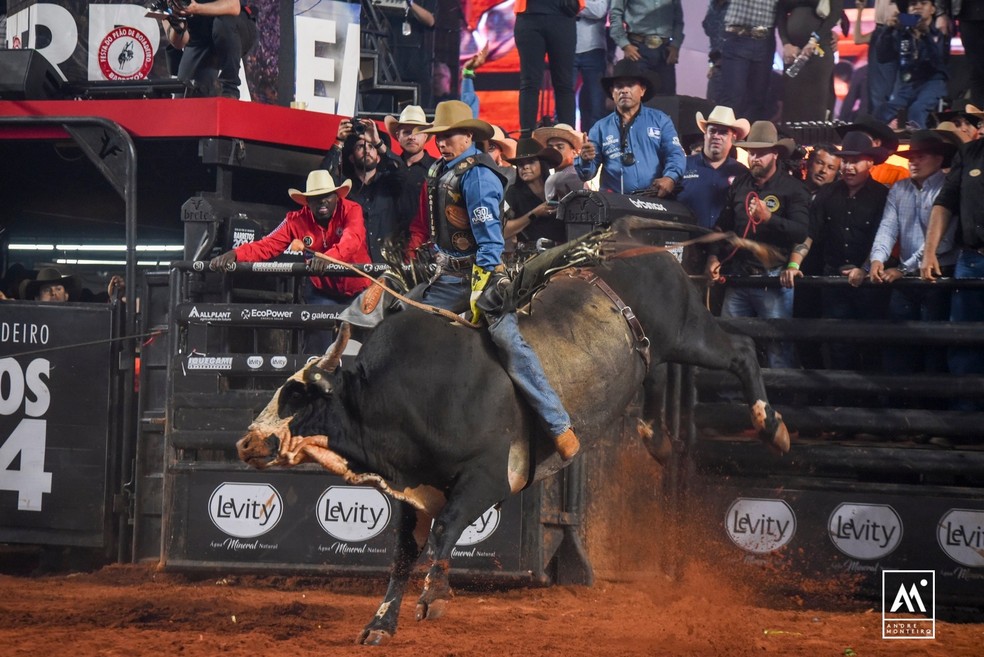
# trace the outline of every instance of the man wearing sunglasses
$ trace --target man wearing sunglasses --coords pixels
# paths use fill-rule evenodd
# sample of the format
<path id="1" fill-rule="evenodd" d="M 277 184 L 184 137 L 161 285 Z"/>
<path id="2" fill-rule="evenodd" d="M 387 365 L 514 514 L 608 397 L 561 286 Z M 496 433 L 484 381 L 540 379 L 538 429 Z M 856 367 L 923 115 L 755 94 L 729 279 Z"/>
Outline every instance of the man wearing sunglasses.
<path id="1" fill-rule="evenodd" d="M 664 198 L 670 195 L 682 178 L 685 167 L 685 154 L 680 144 L 677 132 L 670 118 L 660 110 L 642 105 L 654 95 L 657 86 L 649 71 L 636 62 L 624 58 L 615 65 L 612 76 L 602 79 L 602 85 L 615 104 L 615 111 L 595 123 L 588 134 L 588 138 L 574 162 L 581 180 L 590 180 L 596 175 L 598 166 L 604 165 L 599 186 L 602 191 L 626 194 L 638 193 Z"/>

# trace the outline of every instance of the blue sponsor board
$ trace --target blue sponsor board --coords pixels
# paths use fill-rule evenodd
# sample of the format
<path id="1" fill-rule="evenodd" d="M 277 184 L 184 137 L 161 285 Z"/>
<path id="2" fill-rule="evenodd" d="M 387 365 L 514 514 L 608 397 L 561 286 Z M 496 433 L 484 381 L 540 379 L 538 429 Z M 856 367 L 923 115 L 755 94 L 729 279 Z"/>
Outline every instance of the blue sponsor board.
<path id="1" fill-rule="evenodd" d="M 860 598 L 880 599 L 883 570 L 930 570 L 936 573 L 936 600 L 944 605 L 984 605 L 984 499 L 961 489 L 931 489 L 915 492 L 911 487 L 888 493 L 876 489 L 845 491 L 756 487 L 752 484 L 724 486 L 709 484 L 702 491 L 702 519 L 721 543 L 729 547 L 738 562 L 752 567 L 766 565 L 817 579 L 840 580 Z"/>
<path id="2" fill-rule="evenodd" d="M 221 564 L 252 569 L 289 564 L 295 568 L 318 568 L 340 573 L 387 572 L 391 566 L 400 503 L 370 486 L 350 486 L 342 478 L 313 469 L 302 468 L 291 471 L 217 471 L 171 470 L 172 506 L 164 564 L 183 568 Z M 520 573 L 522 517 L 521 496 L 513 496 L 499 508 L 489 508 L 465 530 L 452 555 L 453 570 L 482 571 L 499 574 Z"/>

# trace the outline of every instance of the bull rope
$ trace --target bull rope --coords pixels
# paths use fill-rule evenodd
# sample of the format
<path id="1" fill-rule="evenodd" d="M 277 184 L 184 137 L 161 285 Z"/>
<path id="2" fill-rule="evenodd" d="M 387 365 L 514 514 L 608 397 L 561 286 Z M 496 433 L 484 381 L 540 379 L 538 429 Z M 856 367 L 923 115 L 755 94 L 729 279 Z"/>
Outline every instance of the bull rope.
<path id="1" fill-rule="evenodd" d="M 67 349 L 105 344 L 126 340 L 140 338 L 150 338 L 141 345 L 146 345 L 161 335 L 168 332 L 167 328 L 151 332 L 103 339 L 44 348 L 21 352 L 5 354 L 5 357 L 12 357 L 33 355 L 38 354 Z"/>

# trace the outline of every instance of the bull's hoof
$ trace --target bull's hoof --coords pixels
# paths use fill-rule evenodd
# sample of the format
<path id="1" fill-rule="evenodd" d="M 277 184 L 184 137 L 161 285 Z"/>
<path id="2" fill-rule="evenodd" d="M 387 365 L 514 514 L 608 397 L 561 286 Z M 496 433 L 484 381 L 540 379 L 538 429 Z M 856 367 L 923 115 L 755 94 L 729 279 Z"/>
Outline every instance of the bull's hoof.
<path id="1" fill-rule="evenodd" d="M 422 602 L 418 602 L 416 609 L 416 621 L 429 620 L 435 620 L 443 616 L 448 604 L 449 600 L 445 599 L 437 599 L 428 603 Z"/>
<path id="2" fill-rule="evenodd" d="M 366 628 L 361 634 L 357 642 L 358 644 L 365 645 L 376 646 L 381 645 L 387 642 L 392 638 L 392 634 L 386 630 L 376 629 L 372 629 Z"/>

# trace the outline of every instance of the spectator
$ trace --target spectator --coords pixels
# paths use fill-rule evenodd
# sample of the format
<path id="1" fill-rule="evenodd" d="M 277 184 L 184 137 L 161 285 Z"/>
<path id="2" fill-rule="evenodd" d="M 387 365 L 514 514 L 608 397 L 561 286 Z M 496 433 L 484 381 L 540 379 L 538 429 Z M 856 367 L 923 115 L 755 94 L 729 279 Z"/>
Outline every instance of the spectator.
<path id="1" fill-rule="evenodd" d="M 570 192 L 585 189 L 585 183 L 580 178 L 573 165 L 574 159 L 579 153 L 583 142 L 583 134 L 574 130 L 572 126 L 564 124 L 558 124 L 551 127 L 538 128 L 533 132 L 533 136 L 541 145 L 555 150 L 561 154 L 562 159 L 557 165 L 552 165 L 555 170 L 547 179 L 545 185 L 545 199 L 551 201 L 560 201 Z"/>
<path id="2" fill-rule="evenodd" d="M 937 254 L 941 247 L 945 248 L 945 237 L 955 216 L 959 218 L 956 224 L 956 244 L 960 249 L 954 272 L 955 279 L 984 278 L 984 188 L 981 184 L 981 173 L 984 168 L 984 140 L 979 139 L 964 145 L 953 159 L 951 168 L 935 201 L 926 233 L 925 245 L 920 274 L 923 279 L 932 281 L 943 273 Z M 984 321 L 984 290 L 955 290 L 951 300 L 950 322 Z M 984 373 L 984 351 L 978 346 L 968 347 L 951 347 L 948 356 L 949 371 L 956 375 Z M 961 410 L 981 410 L 982 404 L 960 401 L 954 406 Z"/>
<path id="3" fill-rule="evenodd" d="M 33 279 L 24 279 L 21 284 L 22 291 L 20 295 L 21 299 L 45 302 L 67 302 L 76 292 L 74 278 L 70 275 L 62 275 L 58 269 L 51 267 L 46 267 L 39 270 L 37 276 Z"/>
<path id="4" fill-rule="evenodd" d="M 783 90 L 783 120 L 788 122 L 830 120 L 834 106 L 833 78 L 835 41 L 832 30 L 840 18 L 843 7 L 843 0 L 779 0 L 777 11 L 777 26 L 782 46 L 783 60 L 787 68 L 808 45 L 812 34 L 819 35 L 817 46 L 809 46 L 812 54 L 796 77 L 785 76 Z"/>
<path id="5" fill-rule="evenodd" d="M 872 140 L 873 146 L 882 147 L 893 153 L 899 148 L 899 138 L 884 122 L 879 121 L 868 115 L 862 115 L 852 124 L 841 125 L 836 127 L 836 131 L 843 140 L 849 132 L 860 131 L 868 135 Z M 909 172 L 907 168 L 892 164 L 886 161 L 873 167 L 870 172 L 870 176 L 875 180 L 889 187 L 899 180 L 909 177 Z"/>
<path id="6" fill-rule="evenodd" d="M 370 262 L 366 241 L 362 209 L 358 204 L 346 198 L 351 188 L 349 179 L 338 186 L 327 170 L 315 170 L 308 174 L 305 191 L 291 188 L 288 192 L 290 198 L 302 206 L 300 210 L 288 212 L 283 222 L 266 236 L 257 241 L 241 245 L 212 259 L 209 267 L 214 270 L 226 270 L 236 261 L 253 262 L 269 260 L 283 253 L 296 240 L 300 240 L 311 250 L 351 264 L 366 264 Z M 320 258 L 313 258 L 308 265 L 313 275 L 305 281 L 302 297 L 305 302 L 312 305 L 333 306 L 340 311 L 371 283 L 364 278 L 323 276 L 329 262 Z M 325 353 L 331 342 L 330 331 L 312 331 L 305 334 L 305 348 L 307 353 Z"/>
<path id="7" fill-rule="evenodd" d="M 493 135 L 491 139 L 480 143 L 480 148 L 488 153 L 506 179 L 506 190 L 516 182 L 516 169 L 509 163 L 510 159 L 515 157 L 517 145 L 517 141 L 507 136 L 499 126 L 493 124 Z"/>
<path id="8" fill-rule="evenodd" d="M 653 194 L 662 198 L 669 196 L 681 179 L 685 165 L 685 155 L 672 122 L 666 114 L 659 110 L 642 105 L 653 96 L 657 84 L 639 63 L 624 59 L 615 64 L 612 76 L 601 79 L 603 86 L 615 103 L 615 111 L 597 122 L 590 130 L 588 138 L 574 164 L 582 180 L 590 180 L 596 175 L 598 166 L 603 165 L 600 186 L 603 191 L 627 194 L 634 193 Z"/>
<path id="9" fill-rule="evenodd" d="M 925 129 L 928 115 L 946 93 L 947 73 L 944 60 L 945 38 L 933 25 L 935 6 L 934 0 L 913 0 L 909 4 L 907 14 L 902 14 L 889 21 L 889 29 L 881 33 L 874 44 L 876 57 L 881 62 L 898 61 L 898 69 L 894 86 L 888 102 L 880 106 L 874 116 L 881 121 L 890 121 L 896 118 L 901 110 L 907 110 L 907 123 Z"/>
<path id="10" fill-rule="evenodd" d="M 687 156 L 682 182 L 682 188 L 676 198 L 693 212 L 700 226 L 710 229 L 714 226 L 724 206 L 730 185 L 739 176 L 747 172 L 747 168 L 731 156 L 735 142 L 745 139 L 751 126 L 746 119 L 738 119 L 731 108 L 716 105 L 706 119 L 700 111 L 696 113 L 696 123 L 703 135 L 703 147 L 699 153 Z"/>
<path id="11" fill-rule="evenodd" d="M 853 122 L 860 114 L 869 113 L 869 84 L 868 79 L 869 65 L 865 64 L 852 69 L 850 63 L 841 60 L 835 67 L 835 79 L 837 75 L 837 68 L 842 62 L 851 72 L 847 79 L 847 92 L 837 113 L 837 120 L 847 123 Z"/>
<path id="12" fill-rule="evenodd" d="M 425 150 L 425 146 L 430 137 L 427 133 L 414 133 L 415 128 L 431 127 L 421 106 L 409 105 L 401 113 L 399 117 L 389 116 L 384 117 L 384 124 L 390 136 L 398 142 L 402 150 L 400 157 L 407 169 L 404 192 L 406 208 L 413 208 L 420 195 L 428 170 L 436 159 Z"/>
<path id="13" fill-rule="evenodd" d="M 431 96 L 430 80 L 432 72 L 434 46 L 433 37 L 438 0 L 411 0 L 397 11 L 387 10 L 379 12 L 385 17 L 388 28 L 388 43 L 401 80 L 417 84 L 419 88 L 419 102 L 424 107 L 433 107 L 436 101 Z M 449 86 L 451 78 L 449 70 L 448 75 Z"/>
<path id="14" fill-rule="evenodd" d="M 984 110 L 978 108 L 964 99 L 960 99 L 950 108 L 935 114 L 935 121 L 940 122 L 951 122 L 964 143 L 980 138 L 980 130 L 984 116 Z"/>
<path id="15" fill-rule="evenodd" d="M 724 206 L 730 185 L 738 177 L 747 172 L 747 168 L 731 156 L 734 143 L 744 139 L 749 132 L 750 124 L 746 119 L 737 119 L 730 107 L 715 106 L 706 119 L 701 112 L 696 112 L 696 124 L 702 135 L 701 146 L 696 153 L 687 156 L 681 187 L 676 198 L 692 211 L 698 224 L 705 228 L 713 228 Z M 707 253 L 700 247 L 694 246 L 685 248 L 682 261 L 687 273 L 700 274 Z M 716 308 L 720 307 L 720 295 L 713 294 Z"/>
<path id="16" fill-rule="evenodd" d="M 942 28 L 945 34 L 954 34 L 952 21 L 956 21 L 957 27 L 965 53 L 965 60 L 970 67 L 970 78 L 967 92 L 969 100 L 979 107 L 984 106 L 984 4 L 978 0 L 938 0 L 939 17 L 936 26 Z"/>
<path id="17" fill-rule="evenodd" d="M 711 282 L 722 281 L 722 274 L 729 276 L 764 275 L 778 277 L 789 259 L 792 248 L 806 239 L 809 220 L 809 195 L 803 183 L 782 171 L 778 166 L 779 158 L 788 158 L 796 146 L 791 139 L 779 139 L 776 127 L 768 121 L 756 121 L 745 140 L 736 144 L 748 151 L 749 171 L 735 179 L 728 192 L 725 205 L 716 224 L 717 229 L 726 232 L 732 231 L 771 247 L 775 254 L 768 266 L 746 251 L 718 245 L 711 245 L 705 272 Z M 726 289 L 721 316 L 729 317 L 791 318 L 793 309 L 793 288 L 730 287 Z M 792 345 L 787 343 L 773 343 L 766 346 L 768 365 L 773 368 L 790 368 L 795 366 Z"/>
<path id="18" fill-rule="evenodd" d="M 912 135 L 909 150 L 901 154 L 909 159 L 910 178 L 893 185 L 870 255 L 871 263 L 870 279 L 876 283 L 891 284 L 907 275 L 915 275 L 920 269 L 933 204 L 943 185 L 945 175 L 942 169 L 948 166 L 957 148 L 931 131 L 917 131 Z M 950 316 L 950 290 L 931 288 L 894 286 L 891 293 L 889 313 L 892 320 L 944 321 Z M 884 351 L 886 370 L 893 373 L 945 372 L 945 356 L 940 350 L 893 346 Z M 935 250 L 935 257 L 945 275 L 952 276 L 958 253 L 954 245 L 955 225 L 951 225 Z M 898 264 L 893 267 L 886 266 L 897 242 L 899 247 Z"/>
<path id="19" fill-rule="evenodd" d="M 517 169 L 517 181 L 506 193 L 506 202 L 509 208 L 503 233 L 506 239 L 519 234 L 520 239 L 527 247 L 527 251 L 532 253 L 538 240 L 545 239 L 557 244 L 567 242 L 565 224 L 557 218 L 557 205 L 547 200 L 545 186 L 550 168 L 560 165 L 563 156 L 555 149 L 543 146 L 534 138 L 524 138 L 519 141 L 516 157 L 509 160 Z"/>
<path id="20" fill-rule="evenodd" d="M 964 145 L 966 136 L 955 124 L 949 121 L 943 121 L 931 130 L 943 139 L 957 148 Z M 945 167 L 944 172 L 949 171 Z"/>
<path id="21" fill-rule="evenodd" d="M 725 32 L 724 18 L 730 0 L 709 0 L 708 7 L 701 25 L 709 41 L 707 83 L 706 97 L 708 101 L 716 103 L 720 102 L 721 87 L 723 83 L 721 73 L 722 46 Z"/>
<path id="22" fill-rule="evenodd" d="M 812 199 L 816 197 L 817 193 L 822 187 L 835 181 L 841 169 L 841 157 L 837 148 L 829 144 L 817 144 L 812 149 L 807 158 L 805 182 Z"/>
<path id="23" fill-rule="evenodd" d="M 173 13 L 178 20 L 166 22 L 166 34 L 170 44 L 181 52 L 177 70 L 177 78 L 188 87 L 187 96 L 220 96 L 235 99 L 240 98 L 240 67 L 243 55 L 249 51 L 256 42 L 257 30 L 251 8 L 237 0 L 191 0 L 187 5 L 176 4 Z"/>
<path id="24" fill-rule="evenodd" d="M 457 100 L 459 96 L 452 88 L 452 75 L 449 66 L 443 62 L 434 62 L 432 67 L 431 90 L 433 100 L 435 105 L 449 100 Z"/>
<path id="25" fill-rule="evenodd" d="M 606 73 L 608 63 L 607 24 L 611 0 L 585 0 L 585 5 L 578 15 L 576 24 L 575 81 L 579 74 L 582 82 L 578 94 L 578 108 L 580 116 L 580 131 L 587 132 L 605 113 L 605 100 L 600 82 Z"/>
<path id="26" fill-rule="evenodd" d="M 352 181 L 348 200 L 360 204 L 365 224 L 365 234 L 372 262 L 384 263 L 383 249 L 387 241 L 400 240 L 406 235 L 411 215 L 419 196 L 409 196 L 407 181 L 410 172 L 401 159 L 391 151 L 379 133 L 375 122 L 369 119 L 343 119 L 339 125 L 335 142 L 322 161 L 322 168 L 328 170 L 335 179 L 347 179 Z M 363 128 L 360 134 L 353 129 L 356 124 Z"/>
<path id="27" fill-rule="evenodd" d="M 872 166 L 885 160 L 891 154 L 885 149 L 874 146 L 870 137 L 863 132 L 852 132 L 845 139 L 840 153 L 842 178 L 825 186 L 816 195 L 810 207 L 810 222 L 806 240 L 794 247 L 785 270 L 781 274 L 781 285 L 792 288 L 797 278 L 802 276 L 801 265 L 814 244 L 822 245 L 822 276 L 845 276 L 852 288 L 824 287 L 820 292 L 823 317 L 837 319 L 881 319 L 881 306 L 877 298 L 877 291 L 861 286 L 867 276 L 868 256 L 886 204 L 887 188 L 870 178 L 869 172 Z M 828 368 L 850 370 L 860 368 L 862 360 L 856 345 L 829 344 Z"/>
<path id="28" fill-rule="evenodd" d="M 681 0 L 612 0 L 610 15 L 610 36 L 617 46 L 621 48 L 626 59 L 640 63 L 642 67 L 652 73 L 652 79 L 660 81 L 653 93 L 659 95 L 676 95 L 676 65 L 679 60 L 679 52 L 684 36 L 683 8 Z"/>
<path id="29" fill-rule="evenodd" d="M 519 115 L 522 137 L 530 137 L 538 119 L 539 93 L 543 85 L 544 57 L 548 58 L 556 108 L 556 120 L 570 125 L 575 124 L 574 63 L 576 44 L 576 16 L 583 7 L 585 0 L 516 0 L 515 43 L 520 62 Z"/>
<path id="30" fill-rule="evenodd" d="M 725 32 L 721 47 L 721 83 L 716 103 L 734 108 L 735 113 L 752 121 L 772 119 L 769 102 L 776 97 L 769 95 L 770 79 L 775 48 L 775 24 L 777 0 L 730 0 L 724 17 Z"/>
<path id="31" fill-rule="evenodd" d="M 860 112 L 873 115 L 879 112 L 880 108 L 889 101 L 898 71 L 898 59 L 881 62 L 876 55 L 873 44 L 877 42 L 882 33 L 888 30 L 888 25 L 899 13 L 898 7 L 893 0 L 875 0 L 874 7 L 875 28 L 871 33 L 861 34 L 861 13 L 865 7 L 867 0 L 856 0 L 855 4 L 858 14 L 852 29 L 853 40 L 856 45 L 869 44 L 868 52 L 867 77 L 868 92 L 867 109 Z"/>

